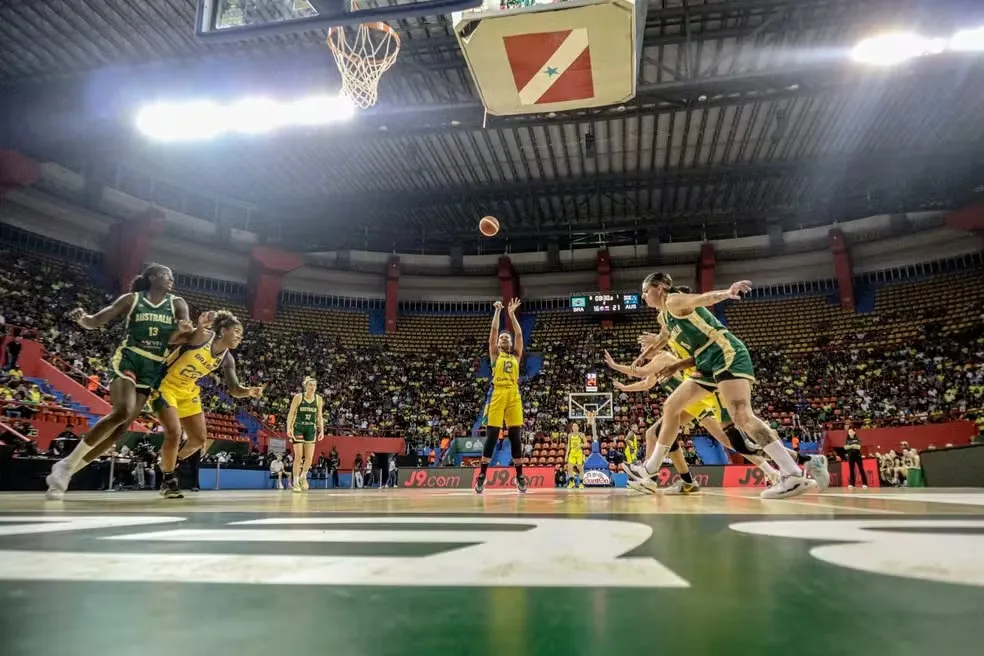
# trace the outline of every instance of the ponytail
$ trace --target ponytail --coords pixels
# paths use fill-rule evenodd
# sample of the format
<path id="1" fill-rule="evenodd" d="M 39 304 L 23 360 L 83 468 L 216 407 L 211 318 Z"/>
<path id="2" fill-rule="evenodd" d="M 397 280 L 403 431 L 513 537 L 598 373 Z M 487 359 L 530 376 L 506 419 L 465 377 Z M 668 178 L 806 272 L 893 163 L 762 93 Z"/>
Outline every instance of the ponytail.
<path id="1" fill-rule="evenodd" d="M 130 286 L 130 292 L 146 292 L 150 290 L 151 286 L 150 279 L 144 272 L 132 279 Z"/>

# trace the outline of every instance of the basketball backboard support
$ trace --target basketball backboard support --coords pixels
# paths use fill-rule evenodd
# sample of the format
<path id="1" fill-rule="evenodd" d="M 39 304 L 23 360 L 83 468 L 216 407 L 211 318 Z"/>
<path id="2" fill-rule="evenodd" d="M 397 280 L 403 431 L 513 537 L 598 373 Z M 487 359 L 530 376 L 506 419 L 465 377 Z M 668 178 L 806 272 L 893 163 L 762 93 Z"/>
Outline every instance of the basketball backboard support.
<path id="1" fill-rule="evenodd" d="M 482 0 L 401 0 L 391 3 L 386 0 L 363 0 L 358 7 L 353 7 L 352 0 L 199 0 L 196 21 L 196 35 L 200 38 L 217 41 L 228 41 L 334 27 L 367 23 L 393 21 L 419 16 L 448 14 L 477 7 L 482 4 Z"/>
<path id="2" fill-rule="evenodd" d="M 613 419 L 613 397 L 611 393 L 569 393 L 569 419 L 587 419 L 587 412 L 594 412 L 596 419 Z"/>

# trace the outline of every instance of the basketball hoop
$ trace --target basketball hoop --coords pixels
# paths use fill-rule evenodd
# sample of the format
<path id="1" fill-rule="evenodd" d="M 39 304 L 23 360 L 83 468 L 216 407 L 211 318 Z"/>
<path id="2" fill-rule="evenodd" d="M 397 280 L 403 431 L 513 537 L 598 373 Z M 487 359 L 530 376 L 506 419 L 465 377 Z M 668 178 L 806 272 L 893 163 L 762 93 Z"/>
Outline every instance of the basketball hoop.
<path id="1" fill-rule="evenodd" d="M 400 48 L 400 37 L 389 25 L 381 21 L 357 25 L 354 36 L 348 38 L 343 27 L 333 27 L 328 30 L 327 44 L 333 55 L 342 79 L 342 91 L 354 104 L 364 110 L 376 104 L 378 93 L 378 84 L 381 77 L 396 61 Z"/>

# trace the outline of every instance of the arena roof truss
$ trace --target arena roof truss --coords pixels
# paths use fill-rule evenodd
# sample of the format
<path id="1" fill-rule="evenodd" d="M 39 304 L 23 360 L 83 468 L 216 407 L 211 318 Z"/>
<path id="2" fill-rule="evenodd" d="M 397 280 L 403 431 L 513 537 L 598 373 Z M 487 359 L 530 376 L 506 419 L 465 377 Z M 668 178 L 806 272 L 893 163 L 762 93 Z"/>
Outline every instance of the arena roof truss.
<path id="1" fill-rule="evenodd" d="M 635 99 L 617 107 L 544 115 L 486 118 L 446 16 L 399 21 L 404 45 L 397 66 L 383 78 L 380 104 L 344 128 L 178 146 L 147 143 L 107 115 L 78 115 L 74 107 L 91 106 L 93 85 L 111 72 L 115 87 L 130 83 L 159 93 L 207 71 L 223 73 L 223 90 L 246 78 L 302 89 L 338 81 L 320 31 L 214 45 L 193 37 L 193 0 L 133 3 L 122 0 L 13 0 L 0 6 L 0 89 L 12 99 L 6 140 L 30 153 L 86 168 L 109 163 L 259 204 L 285 240 L 319 249 L 349 247 L 436 249 L 474 237 L 477 217 L 493 213 L 504 223 L 501 238 L 516 250 L 549 241 L 614 243 L 721 238 L 764 233 L 771 223 L 791 228 L 866 215 L 947 207 L 973 196 L 982 183 L 984 57 L 942 56 L 887 72 L 861 69 L 846 60 L 847 49 L 886 20 L 908 17 L 930 26 L 984 19 L 984 8 L 956 0 L 934 3 L 932 16 L 920 13 L 920 3 L 895 0 L 651 0 L 638 91 Z"/>

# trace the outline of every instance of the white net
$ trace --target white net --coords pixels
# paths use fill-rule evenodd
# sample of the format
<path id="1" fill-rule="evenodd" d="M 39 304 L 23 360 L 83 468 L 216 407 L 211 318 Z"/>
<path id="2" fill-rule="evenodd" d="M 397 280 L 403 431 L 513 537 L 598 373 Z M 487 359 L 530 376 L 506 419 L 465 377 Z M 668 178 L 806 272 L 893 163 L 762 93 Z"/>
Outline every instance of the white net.
<path id="1" fill-rule="evenodd" d="M 371 107 L 376 103 L 378 96 L 378 86 L 380 78 L 396 61 L 400 47 L 400 36 L 384 22 L 361 24 L 347 32 L 345 28 L 339 27 L 331 28 L 328 33 L 327 44 L 331 50 L 342 79 L 342 91 L 354 104 L 363 109 Z"/>

